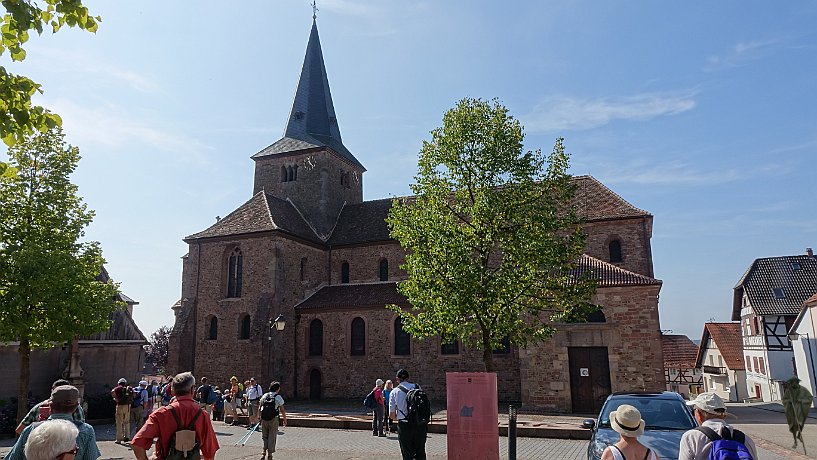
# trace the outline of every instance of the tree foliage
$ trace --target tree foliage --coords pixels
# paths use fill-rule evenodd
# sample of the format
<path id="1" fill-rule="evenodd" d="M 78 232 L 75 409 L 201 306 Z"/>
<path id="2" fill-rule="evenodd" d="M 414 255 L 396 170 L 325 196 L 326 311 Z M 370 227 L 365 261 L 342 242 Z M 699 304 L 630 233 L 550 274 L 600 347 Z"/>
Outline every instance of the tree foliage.
<path id="1" fill-rule="evenodd" d="M 61 129 L 57 127 L 43 133 L 38 132 L 9 148 L 10 165 L 16 169 L 16 174 L 0 176 L 0 342 L 18 341 L 21 361 L 20 398 L 25 403 L 28 384 L 28 363 L 30 348 L 51 348 L 55 343 L 68 342 L 74 338 L 106 330 L 110 325 L 109 315 L 120 306 L 113 300 L 119 288 L 116 284 L 97 280 L 104 262 L 99 244 L 95 242 L 82 242 L 84 231 L 94 216 L 77 194 L 78 189 L 69 179 L 80 158 L 78 149 L 66 144 Z"/>
<path id="2" fill-rule="evenodd" d="M 492 350 L 502 348 L 503 339 L 522 346 L 547 339 L 555 332 L 551 323 L 582 316 L 596 308 L 588 302 L 595 290 L 595 281 L 575 271 L 585 243 L 580 220 L 569 204 L 574 192 L 568 172 L 569 159 L 559 138 L 550 156 L 542 155 L 541 151 L 523 151 L 523 126 L 498 102 L 464 98 L 443 116 L 443 126 L 431 132 L 431 140 L 423 143 L 418 164 L 419 172 L 412 187 L 415 197 L 394 200 L 388 219 L 392 235 L 407 251 L 404 266 L 409 278 L 399 283 L 399 289 L 412 305 L 411 312 L 390 306 L 401 314 L 404 329 L 416 338 L 439 335 L 446 342 L 461 341 L 482 350 L 486 371 L 493 371 Z"/>
<path id="3" fill-rule="evenodd" d="M 64 26 L 75 27 L 95 33 L 102 18 L 91 16 L 81 0 L 41 0 L 37 2 L 30 0 L 1 0 L 5 13 L 0 21 L 0 55 L 10 56 L 13 61 L 23 61 L 27 55 L 24 46 L 28 40 L 31 30 L 40 34 L 48 27 L 54 33 Z M 39 106 L 32 105 L 31 97 L 37 92 L 42 92 L 41 86 L 25 76 L 9 73 L 5 66 L 0 66 L 0 137 L 8 146 L 20 141 L 27 135 L 37 131 L 43 132 L 61 124 L 60 117 Z"/>
<path id="4" fill-rule="evenodd" d="M 151 335 L 145 348 L 147 361 L 160 368 L 163 373 L 167 365 L 169 350 L 169 338 L 172 328 L 168 326 L 162 326 Z"/>

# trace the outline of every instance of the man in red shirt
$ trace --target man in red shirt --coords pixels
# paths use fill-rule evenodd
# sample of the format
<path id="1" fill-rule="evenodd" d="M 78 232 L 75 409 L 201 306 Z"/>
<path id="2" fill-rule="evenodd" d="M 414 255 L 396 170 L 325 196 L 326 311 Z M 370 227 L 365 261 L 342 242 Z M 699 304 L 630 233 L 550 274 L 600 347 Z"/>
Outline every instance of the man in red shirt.
<path id="1" fill-rule="evenodd" d="M 169 412 L 169 407 L 173 407 L 179 416 L 182 426 L 181 430 L 188 430 L 191 422 L 196 415 L 201 410 L 197 402 L 193 400 L 192 395 L 195 384 L 195 377 L 189 372 L 185 372 L 174 377 L 171 384 L 175 399 L 168 406 L 164 406 L 151 413 L 147 421 L 131 441 L 131 446 L 137 460 L 148 460 L 146 453 L 152 446 L 154 438 L 158 438 L 154 459 L 159 460 L 165 459 L 168 452 L 171 437 L 179 429 L 173 414 Z M 197 417 L 194 427 L 197 440 L 201 449 L 201 459 L 206 460 L 213 460 L 219 447 L 210 419 L 205 411 L 204 416 Z"/>

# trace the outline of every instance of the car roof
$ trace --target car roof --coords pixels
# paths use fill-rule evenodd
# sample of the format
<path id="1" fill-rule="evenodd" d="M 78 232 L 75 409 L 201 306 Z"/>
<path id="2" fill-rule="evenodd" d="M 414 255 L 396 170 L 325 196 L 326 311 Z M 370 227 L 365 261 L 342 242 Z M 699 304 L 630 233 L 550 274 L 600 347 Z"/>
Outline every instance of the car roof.
<path id="1" fill-rule="evenodd" d="M 611 394 L 608 398 L 608 400 L 614 399 L 633 398 L 633 397 L 638 398 L 667 399 L 669 400 L 674 399 L 683 401 L 681 395 L 675 392 L 663 391 L 665 392 L 618 392 Z"/>

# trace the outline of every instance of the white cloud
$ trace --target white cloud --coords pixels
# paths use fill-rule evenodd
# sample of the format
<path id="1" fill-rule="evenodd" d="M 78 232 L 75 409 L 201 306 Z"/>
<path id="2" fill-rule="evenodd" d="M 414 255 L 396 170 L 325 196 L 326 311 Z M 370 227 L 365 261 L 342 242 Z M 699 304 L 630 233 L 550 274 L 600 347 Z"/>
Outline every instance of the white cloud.
<path id="1" fill-rule="evenodd" d="M 63 120 L 63 127 L 69 142 L 81 148 L 86 145 L 95 144 L 107 147 L 130 148 L 134 145 L 143 145 L 157 151 L 170 152 L 185 160 L 193 161 L 201 165 L 209 165 L 208 153 L 214 151 L 212 147 L 194 138 L 157 126 L 144 120 L 158 120 L 158 118 L 146 116 L 137 118 L 113 104 L 79 105 L 71 101 L 63 99 L 54 102 L 49 108 L 60 114 Z"/>
<path id="2" fill-rule="evenodd" d="M 660 162 L 652 158 L 648 160 L 635 160 L 623 163 L 611 163 L 602 158 L 595 158 L 587 158 L 582 162 L 575 165 L 578 169 L 589 170 L 589 173 L 602 179 L 604 183 L 615 184 L 633 184 L 655 186 L 698 186 L 723 184 L 728 182 L 747 181 L 758 177 L 785 176 L 798 168 L 795 163 L 775 163 L 757 164 L 751 167 L 720 167 L 674 160 Z"/>
<path id="3" fill-rule="evenodd" d="M 51 73 L 58 72 L 65 74 L 89 75 L 96 79 L 107 80 L 113 80 L 117 82 L 122 82 L 134 90 L 143 93 L 163 93 L 162 89 L 158 82 L 147 76 L 127 68 L 123 68 L 106 62 L 102 59 L 78 52 L 73 52 L 45 46 L 38 46 L 30 54 L 31 58 L 27 60 L 29 64 L 42 67 Z"/>
<path id="4" fill-rule="evenodd" d="M 707 58 L 707 64 L 703 69 L 708 72 L 742 66 L 752 60 L 757 59 L 767 54 L 769 50 L 778 45 L 783 40 L 777 39 L 769 39 L 767 40 L 756 40 L 737 43 L 730 49 L 720 55 L 712 55 Z"/>
<path id="5" fill-rule="evenodd" d="M 693 91 L 683 93 L 645 93 L 632 96 L 613 98 L 581 99 L 564 96 L 552 96 L 537 104 L 531 113 L 520 117 L 528 132 L 549 133 L 570 130 L 580 130 L 598 127 L 617 120 L 643 121 L 666 115 L 672 115 L 692 110 L 696 105 Z"/>

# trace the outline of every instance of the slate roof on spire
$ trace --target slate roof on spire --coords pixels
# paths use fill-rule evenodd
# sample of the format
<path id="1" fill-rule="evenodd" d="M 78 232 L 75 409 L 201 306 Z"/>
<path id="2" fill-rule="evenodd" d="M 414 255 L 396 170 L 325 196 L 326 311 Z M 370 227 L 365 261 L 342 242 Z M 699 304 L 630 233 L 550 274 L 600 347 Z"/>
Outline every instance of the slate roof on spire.
<path id="1" fill-rule="evenodd" d="M 270 155 L 287 153 L 310 148 L 327 147 L 355 165 L 365 170 L 363 166 L 343 144 L 333 104 L 327 75 L 322 53 L 316 22 L 314 20 L 297 89 L 283 138 L 255 154 L 252 158 L 258 158 Z"/>

